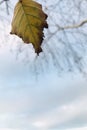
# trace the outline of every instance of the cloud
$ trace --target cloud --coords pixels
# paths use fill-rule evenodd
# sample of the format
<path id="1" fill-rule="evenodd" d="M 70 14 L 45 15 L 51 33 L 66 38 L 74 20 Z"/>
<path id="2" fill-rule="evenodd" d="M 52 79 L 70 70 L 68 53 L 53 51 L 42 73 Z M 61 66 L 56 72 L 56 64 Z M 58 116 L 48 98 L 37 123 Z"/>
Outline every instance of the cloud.
<path id="1" fill-rule="evenodd" d="M 66 129 L 67 130 L 87 130 L 87 127 L 78 127 L 78 128 Z"/>
<path id="2" fill-rule="evenodd" d="M 38 85 L 32 86 L 12 87 L 5 89 L 0 89 L 0 127 L 4 127 L 5 126 L 11 128 L 18 128 L 25 129 L 23 128 L 34 130 L 39 130 L 58 129 L 73 128 L 85 125 L 87 126 L 86 120 L 87 120 L 87 94 L 87 82 L 83 78 L 79 76 L 75 77 L 72 78 L 74 79 L 68 78 L 61 78 L 55 77 L 55 81 L 54 79 L 51 85 L 47 78 L 46 82 L 42 82 L 36 83 Z"/>
<path id="3" fill-rule="evenodd" d="M 17 129 L 7 128 L 1 128 L 1 130 L 19 130 L 21 129 Z"/>
<path id="4" fill-rule="evenodd" d="M 75 118 L 81 115 L 85 115 L 83 114 L 87 115 L 87 96 L 82 96 L 84 97 L 80 97 L 80 98 L 75 100 L 75 101 L 70 103 L 66 105 L 63 105 L 52 110 L 48 112 L 43 114 L 42 116 L 38 117 L 34 123 L 32 124 L 35 125 L 37 127 L 43 128 L 43 127 L 47 129 L 48 128 L 54 129 L 56 125 L 58 128 L 61 128 L 62 125 L 64 128 L 63 124 L 68 122 L 73 119 L 75 120 Z M 84 119 L 87 120 L 87 116 L 84 116 Z M 78 122 L 78 126 L 80 125 Z M 74 123 L 73 126 L 75 125 Z M 81 116 L 80 118 L 82 118 Z M 68 125 L 67 127 L 69 127 Z M 83 123 L 84 125 L 84 122 Z M 87 123 L 86 124 L 87 126 Z"/>

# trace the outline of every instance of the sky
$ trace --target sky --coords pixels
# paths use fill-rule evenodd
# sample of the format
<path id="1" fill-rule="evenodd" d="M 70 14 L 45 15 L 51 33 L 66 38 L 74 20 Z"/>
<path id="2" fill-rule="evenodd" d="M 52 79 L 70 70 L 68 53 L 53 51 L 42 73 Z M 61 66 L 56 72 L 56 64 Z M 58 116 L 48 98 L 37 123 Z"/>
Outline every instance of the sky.
<path id="1" fill-rule="evenodd" d="M 64 71 L 60 73 L 56 71 L 58 68 L 53 67 L 50 61 L 48 68 L 46 63 L 42 61 L 39 66 L 39 60 L 35 59 L 36 55 L 35 56 L 33 48 L 31 45 L 27 46 L 28 45 L 22 45 L 23 43 L 18 37 L 12 36 L 9 34 L 11 27 L 9 23 L 7 22 L 2 22 L 0 19 L 0 33 L 1 37 L 0 42 L 0 93 L 0 130 L 87 130 L 87 82 L 86 75 L 85 75 L 81 73 L 76 70 L 73 72 Z M 43 70 L 42 68 L 43 65 Z"/>

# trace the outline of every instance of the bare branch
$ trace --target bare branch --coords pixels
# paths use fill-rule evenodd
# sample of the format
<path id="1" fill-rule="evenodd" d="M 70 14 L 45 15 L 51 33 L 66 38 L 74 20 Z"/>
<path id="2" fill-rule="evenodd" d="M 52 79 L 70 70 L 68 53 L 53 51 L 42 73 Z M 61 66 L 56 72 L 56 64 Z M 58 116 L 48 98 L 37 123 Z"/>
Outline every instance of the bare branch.
<path id="1" fill-rule="evenodd" d="M 0 3 L 0 5 L 5 1 L 2 0 Z"/>
<path id="2" fill-rule="evenodd" d="M 59 30 L 72 29 L 81 27 L 82 26 L 87 23 L 87 19 L 84 20 L 78 24 L 70 25 L 71 26 L 66 26 L 62 27 L 58 25 L 55 25 L 58 27 L 58 31 Z"/>
<path id="3" fill-rule="evenodd" d="M 6 10 L 8 15 L 9 15 L 9 8 L 8 1 L 10 0 L 2 0 L 0 3 L 0 5 L 5 2 L 6 6 Z"/>

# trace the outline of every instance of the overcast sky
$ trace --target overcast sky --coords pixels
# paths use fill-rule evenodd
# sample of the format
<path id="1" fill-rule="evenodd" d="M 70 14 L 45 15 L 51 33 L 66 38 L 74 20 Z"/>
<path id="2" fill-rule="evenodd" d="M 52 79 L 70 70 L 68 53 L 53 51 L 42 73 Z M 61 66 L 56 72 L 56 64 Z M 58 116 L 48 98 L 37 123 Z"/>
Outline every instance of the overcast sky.
<path id="1" fill-rule="evenodd" d="M 83 75 L 76 71 L 74 72 L 66 72 L 68 73 L 63 72 L 60 74 L 57 73 L 55 68 L 50 68 L 48 72 L 48 67 L 45 71 L 43 75 L 43 70 L 40 74 L 38 79 L 36 76 L 36 71 L 32 69 L 32 64 L 29 63 L 32 62 L 32 57 L 34 57 L 35 56 L 31 49 L 27 50 L 31 52 L 32 52 L 29 56 L 29 62 L 25 62 L 28 64 L 23 64 L 23 53 L 25 56 L 25 52 L 22 53 L 19 58 L 16 58 L 17 48 L 18 47 L 14 45 L 22 41 L 16 37 L 17 38 L 15 38 L 9 34 L 10 30 L 9 24 L 4 30 L 0 29 L 0 36 L 1 34 L 0 43 L 1 44 L 0 51 L 0 130 L 87 130 L 87 80 L 86 76 Z M 2 23 L 0 20 L 0 28 L 4 28 L 5 24 L 4 27 Z M 14 51 L 11 50 L 11 47 L 14 48 Z M 27 45 L 26 44 L 25 51 L 27 47 Z M 29 47 L 32 48 L 32 46 Z"/>

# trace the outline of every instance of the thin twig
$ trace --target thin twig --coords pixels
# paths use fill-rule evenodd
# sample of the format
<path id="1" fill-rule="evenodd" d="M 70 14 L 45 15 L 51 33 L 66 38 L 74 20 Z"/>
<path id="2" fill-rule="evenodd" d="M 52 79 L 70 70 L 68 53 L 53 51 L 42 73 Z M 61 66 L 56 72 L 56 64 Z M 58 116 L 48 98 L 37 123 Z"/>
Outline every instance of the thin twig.
<path id="1" fill-rule="evenodd" d="M 71 29 L 78 28 L 82 26 L 87 23 L 87 19 L 85 20 L 84 20 L 78 24 L 76 24 L 68 26 L 60 27 L 62 26 L 57 25 L 59 31 L 67 29 Z"/>

